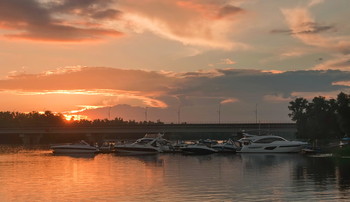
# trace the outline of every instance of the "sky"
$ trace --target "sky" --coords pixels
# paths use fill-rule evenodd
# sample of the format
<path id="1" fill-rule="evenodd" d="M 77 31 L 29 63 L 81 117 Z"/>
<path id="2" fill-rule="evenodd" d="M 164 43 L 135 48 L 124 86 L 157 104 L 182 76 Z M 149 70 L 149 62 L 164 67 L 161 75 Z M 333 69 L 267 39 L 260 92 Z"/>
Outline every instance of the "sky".
<path id="1" fill-rule="evenodd" d="M 64 114 L 67 118 L 110 119 L 120 117 L 126 120 L 200 123 L 290 122 L 288 106 L 289 102 L 299 97 L 311 99 L 317 95 L 335 99 L 339 92 L 350 93 L 350 11 L 350 1 L 344 0 L 139 0 L 0 0 L 0 111 L 11 111 L 26 112 L 47 110 Z"/>

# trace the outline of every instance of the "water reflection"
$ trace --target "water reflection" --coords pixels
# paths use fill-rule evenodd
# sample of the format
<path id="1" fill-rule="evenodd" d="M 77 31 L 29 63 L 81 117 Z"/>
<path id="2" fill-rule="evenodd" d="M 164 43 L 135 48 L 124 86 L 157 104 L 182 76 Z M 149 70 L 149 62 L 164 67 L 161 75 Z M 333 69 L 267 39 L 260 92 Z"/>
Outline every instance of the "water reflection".
<path id="1" fill-rule="evenodd" d="M 350 159 L 318 158 L 312 158 L 296 154 L 217 154 L 201 156 L 190 156 L 178 154 L 165 154 L 130 156 L 111 154 L 99 154 L 91 157 L 70 155 L 53 155 L 50 150 L 15 148 L 5 149 L 0 147 L 0 201 L 78 201 L 85 200 L 108 201 L 238 201 L 300 201 L 340 201 L 350 199 L 349 191 L 350 185 Z"/>
<path id="2" fill-rule="evenodd" d="M 338 163 L 337 161 L 338 166 L 336 171 L 337 173 L 339 189 L 341 191 L 346 191 L 350 189 L 350 159 L 339 159 Z"/>
<path id="3" fill-rule="evenodd" d="M 259 170 L 266 169 L 271 169 L 271 167 L 275 167 L 275 168 L 280 166 L 283 164 L 291 164 L 296 165 L 296 164 L 300 165 L 306 162 L 304 156 L 297 154 L 276 154 L 262 153 L 264 154 L 258 153 L 242 153 L 237 155 L 240 157 L 240 158 L 245 169 L 249 170 L 250 169 L 254 170 L 259 169 Z"/>
<path id="4" fill-rule="evenodd" d="M 63 157 L 81 158 L 87 158 L 85 159 L 95 158 L 96 154 L 90 153 L 62 153 L 56 154 L 58 153 L 52 153 L 52 156 Z"/>
<path id="5" fill-rule="evenodd" d="M 151 154 L 135 155 L 117 154 L 115 155 L 119 158 L 121 159 L 119 160 L 123 160 L 123 158 L 130 159 L 135 159 L 141 162 L 145 165 L 148 166 L 161 167 L 164 165 L 164 161 L 160 156 L 159 154 Z"/>

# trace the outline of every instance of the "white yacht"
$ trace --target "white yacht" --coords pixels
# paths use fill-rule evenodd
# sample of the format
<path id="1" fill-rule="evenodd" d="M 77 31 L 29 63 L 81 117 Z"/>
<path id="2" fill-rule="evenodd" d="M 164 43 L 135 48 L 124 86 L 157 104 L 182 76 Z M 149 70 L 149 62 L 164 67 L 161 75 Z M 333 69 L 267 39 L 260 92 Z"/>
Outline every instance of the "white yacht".
<path id="1" fill-rule="evenodd" d="M 157 133 L 159 134 L 147 134 L 142 138 L 135 141 L 134 143 L 130 144 L 115 145 L 115 148 L 116 152 L 125 153 L 144 154 L 153 153 L 168 152 L 172 150 L 172 148 L 170 142 L 162 138 L 164 134 Z"/>
<path id="2" fill-rule="evenodd" d="M 54 145 L 50 147 L 53 151 L 53 153 L 59 154 L 60 153 L 95 153 L 99 151 L 97 147 L 91 146 L 86 142 L 83 140 L 79 141 L 81 142 L 76 143 L 59 145 Z"/>
<path id="3" fill-rule="evenodd" d="M 237 152 L 244 153 L 293 153 L 299 152 L 305 147 L 309 144 L 308 143 L 299 141 L 290 141 L 278 136 L 271 135 L 257 136 L 244 133 L 244 137 L 239 140 L 240 146 L 237 150 Z"/>

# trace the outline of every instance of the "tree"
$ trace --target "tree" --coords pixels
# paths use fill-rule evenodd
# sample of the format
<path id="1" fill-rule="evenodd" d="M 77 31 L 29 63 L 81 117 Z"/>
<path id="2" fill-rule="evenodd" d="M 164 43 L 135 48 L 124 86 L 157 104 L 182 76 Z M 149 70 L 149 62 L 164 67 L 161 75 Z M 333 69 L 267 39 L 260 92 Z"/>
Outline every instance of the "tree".
<path id="1" fill-rule="evenodd" d="M 288 115 L 293 119 L 291 120 L 296 121 L 297 127 L 297 136 L 300 137 L 307 136 L 306 127 L 307 114 L 308 102 L 306 99 L 302 98 L 296 98 L 295 101 L 291 101 L 289 106 L 288 107 L 292 112 L 289 114 Z"/>
<path id="2" fill-rule="evenodd" d="M 313 139 L 321 138 L 323 139 L 328 138 L 332 138 L 336 137 L 339 132 L 339 128 L 337 123 L 336 114 L 336 109 L 334 105 L 335 99 L 327 100 L 322 96 L 318 96 L 313 99 L 311 103 L 309 103 L 307 110 L 307 129 L 309 136 Z"/>
<path id="3" fill-rule="evenodd" d="M 337 111 L 339 126 L 343 134 L 350 136 L 350 95 L 344 94 L 346 93 L 340 92 L 342 93 L 338 94 L 336 102 L 337 104 Z"/>
<path id="4" fill-rule="evenodd" d="M 295 101 L 291 101 L 288 107 L 291 112 L 289 115 L 293 121 L 296 121 L 297 127 L 297 135 L 299 138 L 318 139 L 338 138 L 342 136 L 341 131 L 345 131 L 350 132 L 350 104 L 350 99 L 349 95 L 339 94 L 337 100 L 333 99 L 328 100 L 322 96 L 314 97 L 311 102 L 303 98 L 296 98 Z"/>

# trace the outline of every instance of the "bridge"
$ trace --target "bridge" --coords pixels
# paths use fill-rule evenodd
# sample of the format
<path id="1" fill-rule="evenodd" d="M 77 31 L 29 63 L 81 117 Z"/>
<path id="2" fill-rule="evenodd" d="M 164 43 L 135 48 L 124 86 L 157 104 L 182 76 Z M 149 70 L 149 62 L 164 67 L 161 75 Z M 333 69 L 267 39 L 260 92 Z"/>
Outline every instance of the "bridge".
<path id="1" fill-rule="evenodd" d="M 296 131 L 296 125 L 293 123 L 233 123 L 229 124 L 151 124 L 129 125 L 110 126 L 100 127 L 39 127 L 16 128 L 0 128 L 0 143 L 21 143 L 29 145 L 32 144 L 39 144 L 65 142 L 76 141 L 74 140 L 85 139 L 91 142 L 100 142 L 107 139 L 134 139 L 142 137 L 145 133 L 164 133 L 166 139 L 201 139 L 205 138 L 220 139 L 225 139 L 243 130 L 248 131 L 262 131 L 286 137 L 287 138 L 293 138 Z"/>

